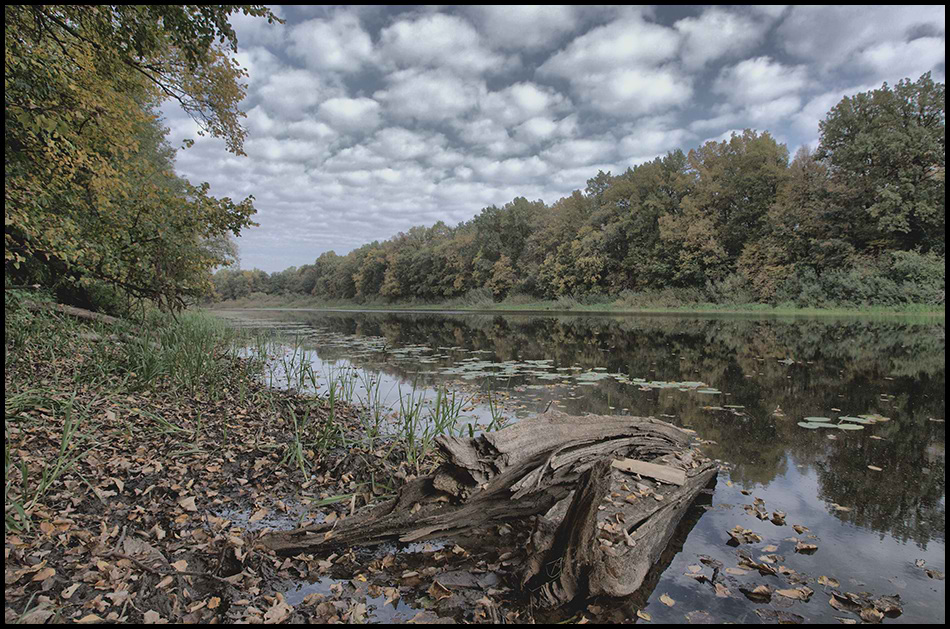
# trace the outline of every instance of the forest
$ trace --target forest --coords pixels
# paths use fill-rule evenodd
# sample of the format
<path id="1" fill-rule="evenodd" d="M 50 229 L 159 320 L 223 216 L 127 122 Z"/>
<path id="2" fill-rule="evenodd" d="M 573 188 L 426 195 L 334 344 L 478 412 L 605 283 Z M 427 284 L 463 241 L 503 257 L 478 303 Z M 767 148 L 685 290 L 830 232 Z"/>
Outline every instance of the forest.
<path id="1" fill-rule="evenodd" d="M 747 130 L 727 141 L 707 143 L 686 153 L 677 150 L 616 175 L 599 171 L 584 188 L 549 205 L 519 197 L 501 207 L 488 206 L 472 219 L 453 227 L 440 222 L 428 227 L 418 225 L 383 242 L 372 242 L 341 256 L 330 250 L 309 264 L 269 274 L 260 270 L 219 269 L 214 275 L 215 299 L 237 299 L 259 293 L 270 295 L 310 295 L 318 298 L 371 303 L 538 299 L 613 300 L 620 305 L 637 305 L 641 296 L 663 297 L 676 303 L 785 304 L 802 307 L 922 304 L 943 305 L 945 297 L 945 86 L 926 76 L 845 98 L 820 123 L 820 144 L 814 153 L 803 146 L 790 161 L 787 148 L 766 132 Z"/>

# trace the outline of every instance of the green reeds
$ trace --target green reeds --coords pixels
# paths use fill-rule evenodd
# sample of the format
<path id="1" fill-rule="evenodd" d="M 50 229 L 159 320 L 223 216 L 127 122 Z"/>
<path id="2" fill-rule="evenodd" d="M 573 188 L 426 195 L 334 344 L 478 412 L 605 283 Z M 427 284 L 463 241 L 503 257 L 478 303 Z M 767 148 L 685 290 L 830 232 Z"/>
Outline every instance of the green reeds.
<path id="1" fill-rule="evenodd" d="M 89 450 L 80 450 L 76 445 L 80 420 L 75 408 L 75 394 L 63 406 L 63 430 L 60 440 L 58 454 L 50 460 L 39 460 L 39 478 L 26 460 L 21 459 L 18 466 L 13 460 L 9 444 L 5 442 L 5 530 L 29 532 L 32 527 L 31 522 L 32 510 L 46 494 L 63 473 L 72 468 L 77 460 Z"/>
<path id="2" fill-rule="evenodd" d="M 398 444 L 402 445 L 407 462 L 415 467 L 417 473 L 421 473 L 422 464 L 432 451 L 435 438 L 443 434 L 455 436 L 459 417 L 463 409 L 469 401 L 444 386 L 437 387 L 434 401 L 426 400 L 426 390 L 418 390 L 414 383 L 411 393 L 406 396 L 399 389 L 400 407 L 398 430 L 390 450 Z"/>

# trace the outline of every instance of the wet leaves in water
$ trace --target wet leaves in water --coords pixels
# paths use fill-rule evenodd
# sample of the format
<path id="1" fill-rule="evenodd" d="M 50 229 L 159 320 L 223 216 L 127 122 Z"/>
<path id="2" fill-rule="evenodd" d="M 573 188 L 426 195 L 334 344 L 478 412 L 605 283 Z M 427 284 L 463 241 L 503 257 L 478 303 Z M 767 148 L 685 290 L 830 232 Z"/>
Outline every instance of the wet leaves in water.
<path id="1" fill-rule="evenodd" d="M 772 594 L 774 590 L 768 585 L 760 585 L 751 590 L 739 587 L 740 592 L 744 594 L 751 601 L 759 603 L 767 603 L 771 601 Z"/>
<path id="2" fill-rule="evenodd" d="M 787 598 L 807 602 L 815 591 L 805 585 L 799 588 L 785 589 L 777 589 L 775 593 Z"/>
<path id="3" fill-rule="evenodd" d="M 803 542 L 798 542 L 795 547 L 796 553 L 809 554 L 814 552 L 818 549 L 817 545 Z"/>
<path id="4" fill-rule="evenodd" d="M 762 537 L 756 533 L 748 529 L 745 529 L 739 525 L 736 525 L 735 527 L 727 532 L 734 541 L 739 544 L 745 543 L 750 544 L 757 543 L 762 541 Z"/>

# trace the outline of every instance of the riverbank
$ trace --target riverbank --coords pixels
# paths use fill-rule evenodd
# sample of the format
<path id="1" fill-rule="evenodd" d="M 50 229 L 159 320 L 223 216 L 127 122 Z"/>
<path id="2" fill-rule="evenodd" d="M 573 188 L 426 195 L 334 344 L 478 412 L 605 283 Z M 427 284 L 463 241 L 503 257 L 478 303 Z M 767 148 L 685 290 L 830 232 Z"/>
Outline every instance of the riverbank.
<path id="1" fill-rule="evenodd" d="M 674 299 L 645 300 L 640 304 L 619 300 L 608 300 L 583 302 L 572 298 L 563 298 L 556 300 L 530 300 L 520 297 L 495 302 L 490 299 L 458 299 L 435 303 L 405 302 L 382 303 L 376 302 L 360 303 L 353 301 L 327 300 L 305 296 L 289 296 L 254 294 L 248 297 L 201 305 L 211 310 L 223 309 L 294 309 L 438 312 L 457 311 L 480 313 L 512 313 L 579 314 L 744 314 L 796 316 L 911 315 L 945 317 L 945 308 L 926 304 L 909 304 L 902 306 L 873 306 L 842 308 L 806 308 L 787 304 L 779 306 L 755 303 L 728 305 L 708 303 L 679 303 Z"/>
<path id="2" fill-rule="evenodd" d="M 235 354 L 243 339 L 213 318 L 188 313 L 177 322 L 152 319 L 147 326 L 89 322 L 46 309 L 29 310 L 8 291 L 5 312 L 5 618 L 7 622 L 341 622 L 435 620 L 439 614 L 410 603 L 395 613 L 396 602 L 423 596 L 433 574 L 452 568 L 497 562 L 503 548 L 440 550 L 427 543 L 423 558 L 382 547 L 374 555 L 351 550 L 328 558 L 303 555 L 284 559 L 257 547 L 256 541 L 265 531 L 345 519 L 362 507 L 393 497 L 400 486 L 435 465 L 433 451 L 417 452 L 411 465 L 402 443 L 368 440 L 360 409 L 343 401 L 272 389 L 259 385 L 260 363 Z M 479 611 L 472 605 L 458 614 L 477 621 Z M 395 576 L 411 572 L 421 576 L 414 580 Z"/>

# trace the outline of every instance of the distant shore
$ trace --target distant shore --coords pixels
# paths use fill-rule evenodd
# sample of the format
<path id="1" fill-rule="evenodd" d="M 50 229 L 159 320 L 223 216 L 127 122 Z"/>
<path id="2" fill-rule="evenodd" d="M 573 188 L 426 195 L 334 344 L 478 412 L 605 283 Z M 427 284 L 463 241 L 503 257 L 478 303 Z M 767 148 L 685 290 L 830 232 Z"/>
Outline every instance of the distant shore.
<path id="1" fill-rule="evenodd" d="M 927 304 L 911 304 L 900 306 L 870 306 L 855 308 L 825 308 L 753 303 L 745 304 L 724 304 L 702 303 L 632 307 L 626 304 L 607 301 L 585 303 L 572 298 L 553 300 L 527 300 L 523 298 L 493 302 L 466 303 L 462 300 L 449 300 L 437 303 L 404 302 L 382 303 L 378 302 L 360 303 L 353 301 L 334 300 L 330 301 L 311 297 L 258 295 L 201 305 L 209 310 L 244 309 L 295 309 L 341 311 L 353 310 L 364 311 L 392 311 L 431 312 L 460 311 L 476 313 L 517 313 L 572 314 L 576 313 L 625 315 L 630 314 L 747 314 L 774 315 L 904 315 L 945 316 L 945 308 Z"/>

